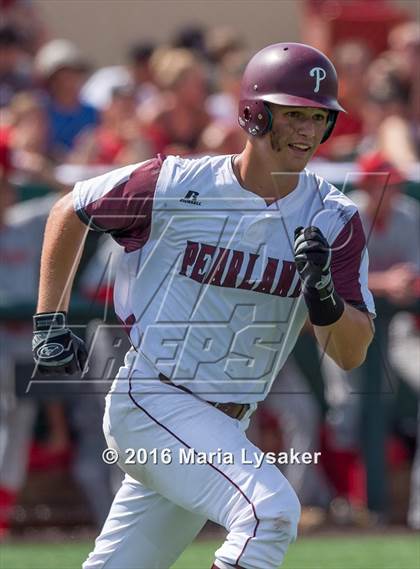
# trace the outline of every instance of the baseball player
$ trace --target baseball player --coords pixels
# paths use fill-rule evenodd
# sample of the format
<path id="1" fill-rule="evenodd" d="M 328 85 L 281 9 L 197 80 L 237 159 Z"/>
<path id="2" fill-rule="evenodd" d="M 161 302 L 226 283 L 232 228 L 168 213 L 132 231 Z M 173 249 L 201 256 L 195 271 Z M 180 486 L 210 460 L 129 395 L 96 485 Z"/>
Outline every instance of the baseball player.
<path id="1" fill-rule="evenodd" d="M 295 538 L 301 508 L 295 493 L 276 465 L 260 459 L 261 451 L 246 438 L 245 430 L 258 402 L 264 399 L 275 377 L 291 350 L 307 317 L 312 324 L 319 343 L 344 370 L 361 365 L 372 337 L 373 298 L 367 287 L 368 260 L 363 232 L 356 206 L 337 189 L 305 168 L 318 146 L 330 136 L 338 113 L 343 110 L 337 101 L 337 77 L 332 63 L 318 50 L 295 42 L 267 46 L 253 57 L 244 72 L 238 120 L 249 136 L 240 155 L 208 156 L 191 159 L 162 155 L 77 184 L 71 196 L 62 199 L 52 211 L 47 226 L 42 259 L 38 312 L 34 317 L 34 356 L 40 374 L 61 370 L 65 375 L 84 368 L 87 352 L 83 342 L 69 330 L 66 318 L 72 277 L 84 242 L 86 228 L 109 233 L 125 250 L 116 279 L 114 293 L 115 310 L 130 337 L 131 347 L 106 399 L 104 426 L 106 440 L 126 474 L 95 547 L 84 564 L 84 569 L 169 569 L 209 519 L 225 527 L 229 535 L 215 554 L 213 569 L 276 569 L 282 562 L 288 545 Z"/>

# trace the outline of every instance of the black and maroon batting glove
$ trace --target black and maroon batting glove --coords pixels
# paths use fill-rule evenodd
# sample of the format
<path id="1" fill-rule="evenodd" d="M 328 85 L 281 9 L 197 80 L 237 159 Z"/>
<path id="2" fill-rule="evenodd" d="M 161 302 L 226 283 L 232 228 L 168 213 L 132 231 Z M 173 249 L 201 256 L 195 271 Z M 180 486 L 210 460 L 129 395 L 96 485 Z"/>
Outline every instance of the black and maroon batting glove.
<path id="1" fill-rule="evenodd" d="M 332 252 L 328 242 L 318 227 L 311 226 L 306 228 L 300 227 L 295 229 L 294 253 L 295 263 L 302 282 L 302 290 L 308 309 L 311 322 L 316 325 L 320 326 L 332 324 L 342 316 L 345 306 L 340 296 L 336 293 L 331 272 L 331 266 Z"/>
<path id="2" fill-rule="evenodd" d="M 56 313 L 40 313 L 33 316 L 34 331 L 32 345 L 33 358 L 35 362 L 38 375 L 72 375 L 87 372 L 86 363 L 88 354 L 86 348 L 85 343 L 70 330 L 66 324 L 66 312 L 58 312 Z"/>

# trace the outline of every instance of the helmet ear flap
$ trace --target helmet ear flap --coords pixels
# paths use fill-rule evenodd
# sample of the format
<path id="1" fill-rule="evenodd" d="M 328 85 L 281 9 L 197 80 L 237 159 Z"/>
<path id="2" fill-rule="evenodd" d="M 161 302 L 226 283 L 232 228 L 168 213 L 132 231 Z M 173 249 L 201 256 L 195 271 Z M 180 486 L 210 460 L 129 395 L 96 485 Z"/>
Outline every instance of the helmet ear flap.
<path id="1" fill-rule="evenodd" d="M 272 114 L 268 105 L 263 100 L 243 100 L 245 101 L 240 101 L 238 119 L 239 125 L 249 134 L 253 136 L 262 136 L 272 129 Z"/>
<path id="2" fill-rule="evenodd" d="M 273 119 L 272 113 L 268 104 L 262 100 L 250 101 L 245 100 L 240 102 L 238 120 L 240 126 L 249 134 L 253 136 L 262 136 L 271 130 Z M 330 136 L 334 128 L 338 115 L 338 111 L 330 110 L 328 115 L 326 128 L 321 143 L 325 142 Z"/>
<path id="3" fill-rule="evenodd" d="M 338 111 L 336 111 L 330 110 L 328 116 L 326 129 L 324 133 L 323 137 L 321 141 L 321 144 L 325 142 L 330 136 L 334 128 L 336 121 L 338 117 Z"/>

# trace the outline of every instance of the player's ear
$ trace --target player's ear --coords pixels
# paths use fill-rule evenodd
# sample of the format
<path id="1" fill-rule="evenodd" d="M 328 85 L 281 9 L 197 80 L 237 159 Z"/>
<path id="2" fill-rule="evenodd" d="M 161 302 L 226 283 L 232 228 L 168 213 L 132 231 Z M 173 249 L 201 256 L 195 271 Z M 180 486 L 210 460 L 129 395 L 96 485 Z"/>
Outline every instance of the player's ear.
<path id="1" fill-rule="evenodd" d="M 273 117 L 274 115 L 273 106 L 271 103 L 265 102 L 264 101 L 264 105 L 266 109 L 268 114 L 269 120 L 268 126 L 266 132 L 270 132 L 273 124 Z"/>

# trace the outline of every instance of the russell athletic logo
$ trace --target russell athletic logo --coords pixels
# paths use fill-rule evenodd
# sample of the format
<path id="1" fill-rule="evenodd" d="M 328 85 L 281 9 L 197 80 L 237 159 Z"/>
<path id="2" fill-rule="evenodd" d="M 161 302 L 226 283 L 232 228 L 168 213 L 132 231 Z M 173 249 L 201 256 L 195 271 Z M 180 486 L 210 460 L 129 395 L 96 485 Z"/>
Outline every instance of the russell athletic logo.
<path id="1" fill-rule="evenodd" d="M 320 82 L 326 78 L 326 72 L 323 68 L 319 67 L 315 67 L 311 69 L 309 73 L 311 77 L 315 77 L 316 81 L 316 86 L 315 84 L 314 92 L 317 93 L 319 92 L 320 84 Z"/>
<path id="2" fill-rule="evenodd" d="M 180 199 L 180 202 L 191 204 L 199 206 L 201 205 L 201 202 L 197 199 L 199 195 L 199 192 L 192 191 L 188 191 L 184 198 Z"/>

